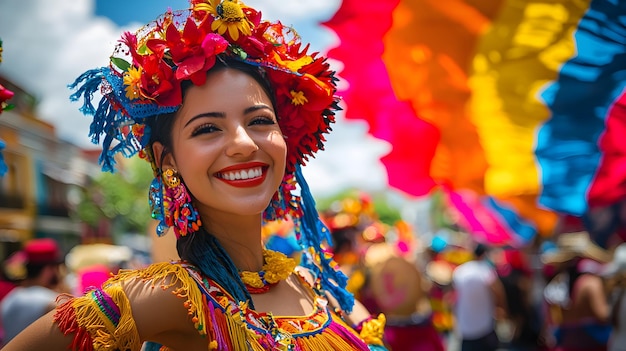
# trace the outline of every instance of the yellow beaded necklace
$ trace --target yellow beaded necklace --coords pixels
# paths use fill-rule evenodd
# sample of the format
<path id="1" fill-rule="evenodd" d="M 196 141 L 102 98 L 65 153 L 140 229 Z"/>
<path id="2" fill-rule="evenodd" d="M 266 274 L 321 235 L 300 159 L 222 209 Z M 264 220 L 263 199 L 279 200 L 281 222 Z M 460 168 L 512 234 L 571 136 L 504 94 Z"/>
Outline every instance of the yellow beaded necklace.
<path id="1" fill-rule="evenodd" d="M 286 256 L 283 253 L 267 249 L 263 251 L 264 264 L 260 272 L 240 271 L 239 274 L 247 289 L 252 294 L 266 293 L 273 286 L 282 280 L 285 280 L 293 271 L 296 266 L 295 260 Z"/>

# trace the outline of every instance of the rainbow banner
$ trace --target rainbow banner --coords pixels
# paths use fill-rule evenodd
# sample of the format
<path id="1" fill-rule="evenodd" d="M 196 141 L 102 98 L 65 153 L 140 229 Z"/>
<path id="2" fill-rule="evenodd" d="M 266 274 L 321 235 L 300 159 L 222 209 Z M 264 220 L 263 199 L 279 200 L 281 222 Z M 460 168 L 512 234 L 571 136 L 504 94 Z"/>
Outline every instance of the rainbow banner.
<path id="1" fill-rule="evenodd" d="M 340 42 L 328 55 L 344 64 L 338 75 L 348 83 L 342 94 L 348 119 L 362 119 L 369 123 L 371 134 L 390 143 L 394 149 L 382 159 L 387 171 L 390 186 L 414 196 L 424 196 L 443 186 L 448 195 L 472 193 L 502 230 L 497 243 L 527 243 L 538 233 L 546 236 L 554 234 L 560 215 L 582 216 L 595 206 L 608 206 L 626 198 L 626 143 L 620 143 L 626 136 L 624 85 L 626 81 L 626 2 L 614 0 L 572 1 L 496 0 L 492 1 L 430 0 L 359 1 L 344 0 L 336 14 L 324 24 L 336 32 Z M 466 229 L 475 233 L 481 222 L 466 216 Z M 462 204 L 458 197 L 449 199 L 450 204 Z"/>

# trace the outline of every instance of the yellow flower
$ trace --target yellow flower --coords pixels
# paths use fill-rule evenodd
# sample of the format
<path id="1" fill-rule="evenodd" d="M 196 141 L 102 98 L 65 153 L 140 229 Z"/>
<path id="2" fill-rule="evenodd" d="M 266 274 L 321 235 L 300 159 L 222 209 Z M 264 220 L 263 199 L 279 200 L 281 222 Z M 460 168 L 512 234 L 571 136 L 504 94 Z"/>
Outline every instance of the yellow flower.
<path id="1" fill-rule="evenodd" d="M 131 66 L 123 75 L 123 82 L 125 86 L 125 94 L 128 99 L 134 100 L 140 97 L 140 90 L 141 72 L 141 68 L 137 69 L 137 68 Z"/>
<path id="2" fill-rule="evenodd" d="M 296 60 L 288 60 L 286 61 L 281 58 L 279 54 L 275 52 L 274 55 L 274 59 L 280 66 L 285 68 L 293 72 L 297 72 L 303 67 L 313 62 L 313 58 L 310 56 L 304 56 Z"/>
<path id="3" fill-rule="evenodd" d="M 251 35 L 251 29 L 252 25 L 245 15 L 243 11 L 247 6 L 238 0 L 209 0 L 209 3 L 197 4 L 193 9 L 197 11 L 206 11 L 216 17 L 211 26 L 211 29 L 221 35 L 223 35 L 227 30 L 231 38 L 235 41 L 239 38 L 240 32 L 245 35 Z"/>
<path id="4" fill-rule="evenodd" d="M 360 333 L 361 338 L 369 345 L 383 345 L 382 338 L 383 338 L 386 321 L 385 315 L 381 313 L 376 319 L 371 319 L 367 321 L 362 323 L 362 329 Z"/>
<path id="5" fill-rule="evenodd" d="M 297 106 L 298 105 L 303 105 L 308 102 L 308 99 L 305 97 L 304 92 L 291 90 L 290 93 L 292 97 L 292 103 Z"/>

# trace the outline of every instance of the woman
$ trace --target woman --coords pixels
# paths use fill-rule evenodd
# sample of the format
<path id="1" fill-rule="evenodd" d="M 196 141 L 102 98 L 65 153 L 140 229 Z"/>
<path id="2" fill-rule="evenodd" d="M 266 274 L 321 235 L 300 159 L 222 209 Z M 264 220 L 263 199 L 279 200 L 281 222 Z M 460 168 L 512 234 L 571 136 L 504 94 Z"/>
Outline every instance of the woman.
<path id="1" fill-rule="evenodd" d="M 97 143 L 103 135 L 104 150 L 100 159 L 104 170 L 114 170 L 114 157 L 119 151 L 127 157 L 136 153 L 150 162 L 156 174 L 149 193 L 154 218 L 159 219 L 158 234 L 173 226 L 181 262 L 156 263 L 144 269 L 124 271 L 82 297 L 65 299 L 55 312 L 42 318 L 8 344 L 4 350 L 78 350 L 139 350 L 145 341 L 173 350 L 364 350 L 382 348 L 384 316 L 373 319 L 344 289 L 346 278 L 332 268 L 332 260 L 322 249 L 329 232 L 321 224 L 299 167 L 320 148 L 336 108 L 335 79 L 324 59 L 306 53 L 294 32 L 281 24 L 261 21 L 260 13 L 236 0 L 212 2 L 192 1 L 189 11 L 169 12 L 135 34 L 125 33 L 112 56 L 110 66 L 84 73 L 72 87 L 79 89 L 72 99 L 84 96 L 83 112 L 95 115 L 90 134 Z M 286 218 L 294 219 L 304 253 L 301 268 L 284 255 L 264 249 L 261 243 L 262 221 Z M 97 109 L 91 103 L 92 94 L 98 90 L 104 95 Z M 298 197 L 291 192 L 299 186 Z"/>
<path id="2" fill-rule="evenodd" d="M 432 312 L 426 292 L 424 278 L 414 262 L 409 257 L 398 254 L 389 243 L 377 243 L 369 247 L 365 256 L 365 263 L 369 271 L 368 287 L 380 312 L 384 313 L 387 320 L 384 337 L 385 341 L 391 350 L 416 351 L 445 351 L 444 344 L 433 323 Z"/>
<path id="3" fill-rule="evenodd" d="M 587 232 L 561 233 L 557 240 L 557 249 L 543 253 L 541 258 L 543 263 L 548 266 L 553 266 L 558 272 L 549 282 L 543 290 L 544 298 L 547 303 L 549 320 L 548 325 L 553 331 L 553 340 L 548 340 L 554 344 L 555 351 L 606 351 L 611 328 L 609 321 L 610 310 L 603 279 L 599 274 L 601 265 L 611 260 L 608 252 L 591 241 Z"/>

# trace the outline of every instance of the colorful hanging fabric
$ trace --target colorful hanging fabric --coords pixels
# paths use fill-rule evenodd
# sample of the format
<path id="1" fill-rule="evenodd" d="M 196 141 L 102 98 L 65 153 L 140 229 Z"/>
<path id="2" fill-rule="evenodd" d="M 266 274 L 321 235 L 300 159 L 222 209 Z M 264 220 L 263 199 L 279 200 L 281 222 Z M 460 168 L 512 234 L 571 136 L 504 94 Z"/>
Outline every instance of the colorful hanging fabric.
<path id="1" fill-rule="evenodd" d="M 389 142 L 394 149 L 381 160 L 387 168 L 390 185 L 411 195 L 424 196 L 441 187 L 449 194 L 472 191 L 481 203 L 490 203 L 488 220 L 496 220 L 508 237 L 506 243 L 527 243 L 536 233 L 552 235 L 560 213 L 580 216 L 591 206 L 613 204 L 626 198 L 625 176 L 619 165 L 625 152 L 618 142 L 625 132 L 619 117 L 623 110 L 625 47 L 625 3 L 613 0 L 576 1 L 504 0 L 486 2 L 474 1 L 397 0 L 388 2 L 343 0 L 340 10 L 325 24 L 337 33 L 340 43 L 328 55 L 344 64 L 339 76 L 349 82 L 341 93 L 346 103 L 346 118 L 367 120 L 372 135 Z"/>

